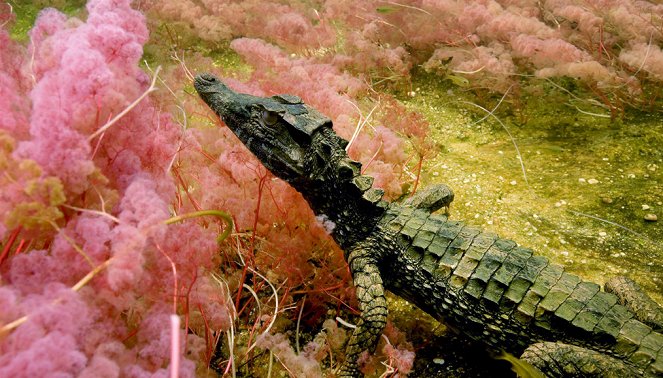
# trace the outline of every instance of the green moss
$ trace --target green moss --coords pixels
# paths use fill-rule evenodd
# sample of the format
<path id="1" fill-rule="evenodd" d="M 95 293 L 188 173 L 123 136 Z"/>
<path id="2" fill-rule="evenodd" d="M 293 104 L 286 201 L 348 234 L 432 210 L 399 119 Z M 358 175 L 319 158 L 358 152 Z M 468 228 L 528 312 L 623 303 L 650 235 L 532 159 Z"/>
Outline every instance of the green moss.
<path id="1" fill-rule="evenodd" d="M 10 1 L 13 11 L 16 16 L 10 31 L 10 36 L 15 40 L 22 42 L 28 42 L 28 33 L 32 28 L 39 13 L 42 9 L 49 7 L 55 8 L 69 16 L 73 16 L 80 17 L 84 10 L 85 0 L 57 0 L 53 1 L 39 0 L 35 0 L 30 2 L 24 2 Z"/>
<path id="2" fill-rule="evenodd" d="M 663 214 L 663 152 L 660 148 L 663 143 L 662 115 L 653 112 L 628 111 L 621 120 L 611 120 L 607 109 L 578 99 L 547 82 L 533 86 L 516 98 L 507 96 L 491 116 L 478 107 L 493 110 L 501 99 L 499 95 L 477 95 L 434 75 L 418 72 L 413 76 L 412 87 L 416 89 L 413 97 L 400 93 L 400 98 L 410 109 L 421 112 L 431 124 L 430 135 L 437 149 L 425 163 L 421 184 L 446 183 L 457 193 L 451 208 L 452 218 L 463 220 L 529 247 L 587 279 L 600 283 L 613 276 L 622 275 L 633 277 L 660 302 L 663 298 L 658 288 L 663 280 L 663 267 L 659 264 L 663 256 L 663 229 L 659 222 L 646 222 L 643 218 L 646 213 Z M 527 175 L 526 183 L 514 145 L 506 129 L 510 132 L 520 152 Z M 601 117 L 587 114 L 588 112 L 605 115 Z"/>

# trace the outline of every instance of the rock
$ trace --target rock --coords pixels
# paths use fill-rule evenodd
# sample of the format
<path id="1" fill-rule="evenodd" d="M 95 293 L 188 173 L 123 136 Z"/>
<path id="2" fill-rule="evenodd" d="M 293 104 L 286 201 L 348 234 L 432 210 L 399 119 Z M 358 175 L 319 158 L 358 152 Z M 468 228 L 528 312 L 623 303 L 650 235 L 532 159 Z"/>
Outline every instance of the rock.
<path id="1" fill-rule="evenodd" d="M 658 218 L 657 219 L 657 215 L 652 213 L 649 213 L 644 216 L 644 220 L 650 222 L 656 222 Z"/>
<path id="2" fill-rule="evenodd" d="M 611 204 L 613 203 L 613 199 L 609 197 L 602 197 L 601 199 L 603 203 L 607 204 Z"/>
<path id="3" fill-rule="evenodd" d="M 642 210 L 645 211 L 650 209 L 650 206 L 645 204 L 642 205 Z"/>
<path id="4" fill-rule="evenodd" d="M 587 179 L 587 183 L 592 185 L 597 184 L 600 182 L 596 179 L 592 178 L 588 180 Z"/>

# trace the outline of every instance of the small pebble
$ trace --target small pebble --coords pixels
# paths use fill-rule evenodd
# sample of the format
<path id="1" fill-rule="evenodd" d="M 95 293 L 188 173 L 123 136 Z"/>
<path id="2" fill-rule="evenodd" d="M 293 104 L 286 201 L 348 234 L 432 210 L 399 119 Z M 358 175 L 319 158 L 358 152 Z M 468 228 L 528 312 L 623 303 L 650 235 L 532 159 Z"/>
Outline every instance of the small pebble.
<path id="1" fill-rule="evenodd" d="M 609 204 L 613 203 L 613 199 L 608 197 L 605 197 L 601 198 L 602 202 L 608 204 Z"/>
<path id="2" fill-rule="evenodd" d="M 579 178 L 578 182 L 579 181 L 581 183 L 585 183 L 587 180 L 584 178 Z"/>
<path id="3" fill-rule="evenodd" d="M 514 180 L 509 183 L 512 185 L 516 185 L 517 183 L 518 182 Z"/>
<path id="4" fill-rule="evenodd" d="M 592 179 L 594 178 L 587 180 L 587 183 L 592 185 L 597 184 L 600 182 L 596 179 Z"/>
<path id="5" fill-rule="evenodd" d="M 645 204 L 642 205 L 642 210 L 644 210 L 645 211 L 650 209 L 650 206 Z"/>
<path id="6" fill-rule="evenodd" d="M 647 221 L 652 222 L 656 222 L 658 218 L 657 219 L 657 215 L 652 213 L 649 213 L 644 216 L 644 220 Z"/>
<path id="7" fill-rule="evenodd" d="M 608 236 L 607 235 L 607 233 L 603 231 L 602 231 L 597 234 L 602 237 Z"/>

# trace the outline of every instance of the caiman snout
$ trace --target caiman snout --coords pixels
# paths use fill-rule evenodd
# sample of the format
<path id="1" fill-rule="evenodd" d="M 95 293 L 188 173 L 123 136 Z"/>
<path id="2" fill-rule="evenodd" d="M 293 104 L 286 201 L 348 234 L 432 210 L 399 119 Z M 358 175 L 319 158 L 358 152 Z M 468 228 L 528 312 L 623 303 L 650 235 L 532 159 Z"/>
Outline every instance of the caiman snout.
<path id="1" fill-rule="evenodd" d="M 196 90 L 200 93 L 207 93 L 214 90 L 218 91 L 221 88 L 226 89 L 225 85 L 222 84 L 220 80 L 213 75 L 208 73 L 203 73 L 196 76 L 194 80 L 194 86 Z"/>
<path id="2" fill-rule="evenodd" d="M 195 81 L 196 83 L 207 84 L 214 84 L 220 81 L 213 75 L 208 73 L 201 73 L 195 77 Z"/>

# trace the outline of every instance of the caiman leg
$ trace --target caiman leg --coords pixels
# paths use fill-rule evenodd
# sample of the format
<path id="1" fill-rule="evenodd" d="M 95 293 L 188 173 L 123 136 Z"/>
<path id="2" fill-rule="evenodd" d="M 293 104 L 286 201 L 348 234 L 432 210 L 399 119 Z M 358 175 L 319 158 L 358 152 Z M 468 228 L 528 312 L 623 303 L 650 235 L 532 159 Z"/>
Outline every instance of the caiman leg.
<path id="1" fill-rule="evenodd" d="M 353 277 L 356 294 L 361 312 L 361 316 L 346 348 L 346 358 L 338 373 L 338 377 L 360 377 L 363 375 L 358 371 L 357 359 L 364 350 L 372 352 L 385 325 L 388 312 L 382 279 L 379 272 L 375 252 L 366 247 L 358 246 L 353 249 L 348 256 L 348 261 Z"/>
<path id="2" fill-rule="evenodd" d="M 649 297 L 645 291 L 641 289 L 639 285 L 631 279 L 622 276 L 610 279 L 604 286 L 605 291 L 613 293 L 619 298 L 619 302 L 631 310 L 639 320 L 655 329 L 663 330 L 663 307 Z"/>

